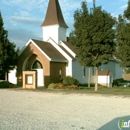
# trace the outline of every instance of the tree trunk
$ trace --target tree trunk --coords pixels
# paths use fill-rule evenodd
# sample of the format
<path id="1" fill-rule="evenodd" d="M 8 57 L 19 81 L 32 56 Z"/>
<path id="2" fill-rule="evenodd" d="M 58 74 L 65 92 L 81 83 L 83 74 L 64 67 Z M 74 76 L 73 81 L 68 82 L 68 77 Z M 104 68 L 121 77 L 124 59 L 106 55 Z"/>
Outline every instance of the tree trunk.
<path id="1" fill-rule="evenodd" d="M 8 73 L 6 71 L 5 76 L 5 81 L 8 81 Z"/>
<path id="2" fill-rule="evenodd" d="M 99 90 L 98 89 L 98 67 L 95 67 L 96 71 L 95 78 L 95 91 Z"/>
<path id="3" fill-rule="evenodd" d="M 91 78 L 91 69 L 90 71 L 91 68 L 89 66 L 88 71 L 88 88 L 90 88 L 90 84 L 91 80 L 90 82 Z"/>

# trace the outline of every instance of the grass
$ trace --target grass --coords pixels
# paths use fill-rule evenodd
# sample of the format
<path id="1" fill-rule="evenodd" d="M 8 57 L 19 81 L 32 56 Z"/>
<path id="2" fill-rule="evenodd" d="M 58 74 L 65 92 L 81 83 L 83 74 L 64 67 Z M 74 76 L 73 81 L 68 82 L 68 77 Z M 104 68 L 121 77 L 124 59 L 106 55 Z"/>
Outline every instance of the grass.
<path id="1" fill-rule="evenodd" d="M 16 89 L 15 87 L 15 90 L 24 90 L 38 92 L 45 92 L 56 93 L 71 94 L 95 94 L 108 95 L 112 95 L 121 96 L 130 97 L 130 87 L 125 87 L 121 86 L 119 87 L 108 88 L 106 87 L 98 87 L 98 91 L 95 92 L 94 89 L 94 87 L 89 87 L 91 88 L 86 87 L 82 87 L 78 90 L 64 89 L 52 89 L 38 88 L 34 90 L 32 89 L 24 89 L 20 88 Z"/>

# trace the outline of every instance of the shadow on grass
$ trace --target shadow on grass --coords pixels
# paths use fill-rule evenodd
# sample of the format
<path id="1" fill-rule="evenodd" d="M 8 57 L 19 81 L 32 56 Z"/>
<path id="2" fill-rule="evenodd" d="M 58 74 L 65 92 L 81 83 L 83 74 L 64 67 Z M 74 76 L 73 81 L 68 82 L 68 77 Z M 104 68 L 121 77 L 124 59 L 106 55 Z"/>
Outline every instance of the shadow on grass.
<path id="1" fill-rule="evenodd" d="M 118 117 L 112 120 L 106 124 L 97 129 L 98 130 L 126 130 L 130 129 L 130 116 L 125 116 L 123 117 Z"/>

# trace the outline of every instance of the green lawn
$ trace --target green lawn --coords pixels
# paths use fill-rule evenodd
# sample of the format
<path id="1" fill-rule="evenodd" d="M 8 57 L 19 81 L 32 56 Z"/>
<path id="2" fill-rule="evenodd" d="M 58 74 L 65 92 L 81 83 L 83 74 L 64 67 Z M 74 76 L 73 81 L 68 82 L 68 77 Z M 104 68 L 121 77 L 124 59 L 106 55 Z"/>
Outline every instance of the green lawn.
<path id="1" fill-rule="evenodd" d="M 83 94 L 95 94 L 110 95 L 117 95 L 126 96 L 130 96 L 130 87 L 125 87 L 121 86 L 119 87 L 108 88 L 106 87 L 99 87 L 97 92 L 94 91 L 94 87 L 89 88 L 85 87 L 80 87 L 80 88 L 79 90 L 65 89 L 52 89 L 38 88 L 34 90 L 30 90 L 32 91 L 34 91 L 38 92 L 36 91 L 44 92 L 57 93 L 72 94 L 70 93 Z"/>

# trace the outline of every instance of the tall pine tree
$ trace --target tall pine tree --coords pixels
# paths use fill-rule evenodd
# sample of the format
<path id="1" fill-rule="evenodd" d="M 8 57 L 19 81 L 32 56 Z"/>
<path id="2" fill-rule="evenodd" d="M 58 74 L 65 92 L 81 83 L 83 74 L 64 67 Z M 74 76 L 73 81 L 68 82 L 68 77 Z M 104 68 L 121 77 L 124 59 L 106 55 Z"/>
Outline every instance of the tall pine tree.
<path id="1" fill-rule="evenodd" d="M 8 38 L 8 34 L 7 30 L 4 29 L 4 25 L 1 13 L 0 11 L 0 79 L 4 79 L 5 78 L 5 74 L 8 74 L 9 70 L 13 69 L 16 65 L 17 64 L 16 61 L 17 63 L 18 50 L 16 50 L 16 48 L 15 44 L 10 42 Z"/>
<path id="2" fill-rule="evenodd" d="M 122 16 L 123 15 L 119 15 L 118 20 L 117 26 L 116 30 L 117 28 L 116 43 L 117 44 L 116 57 L 120 60 L 120 64 L 122 67 L 130 69 L 130 0 L 128 2 L 128 6 L 126 10 L 124 11 L 124 15 Z"/>
<path id="3" fill-rule="evenodd" d="M 96 71 L 95 80 L 95 91 L 99 90 L 98 89 L 98 67 L 102 64 L 104 64 L 108 62 L 112 57 L 113 53 L 115 49 L 115 45 L 114 41 L 115 35 L 114 24 L 115 26 L 116 21 L 110 14 L 103 10 L 102 9 L 101 7 L 95 7 L 95 1 L 93 2 L 94 7 L 89 11 L 88 12 L 87 3 L 85 2 L 86 1 L 82 2 L 82 6 L 80 10 L 76 10 L 74 14 L 74 32 L 73 30 L 70 34 L 70 41 L 77 49 L 78 54 L 77 55 L 79 58 L 81 65 L 87 66 L 90 67 L 95 67 Z"/>

